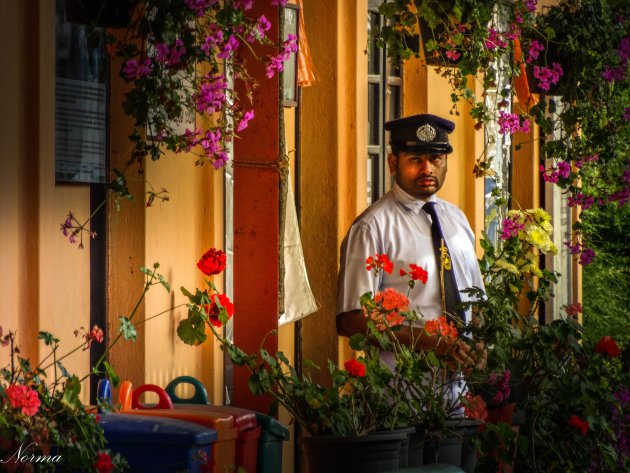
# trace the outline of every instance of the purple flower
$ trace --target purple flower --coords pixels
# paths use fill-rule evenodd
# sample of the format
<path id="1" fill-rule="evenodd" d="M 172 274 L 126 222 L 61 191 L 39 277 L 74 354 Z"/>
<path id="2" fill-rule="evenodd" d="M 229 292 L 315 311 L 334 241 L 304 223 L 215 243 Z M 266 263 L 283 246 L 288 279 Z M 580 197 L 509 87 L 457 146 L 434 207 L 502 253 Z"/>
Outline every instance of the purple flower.
<path id="1" fill-rule="evenodd" d="M 526 0 L 525 3 L 525 5 L 528 11 L 533 12 L 535 12 L 537 8 L 537 0 Z"/>
<path id="2" fill-rule="evenodd" d="M 266 71 L 266 78 L 272 78 L 276 72 L 282 71 L 284 66 L 284 60 L 282 55 L 272 57 L 267 60 Z"/>
<path id="3" fill-rule="evenodd" d="M 271 5 L 278 6 L 285 6 L 288 2 L 288 0 L 271 0 Z"/>
<path id="4" fill-rule="evenodd" d="M 529 122 L 528 118 L 525 116 L 518 116 L 520 115 L 500 111 L 499 114 L 498 123 L 500 127 L 499 134 L 512 134 L 518 131 L 526 133 L 530 131 Z"/>
<path id="5" fill-rule="evenodd" d="M 623 116 L 624 120 L 629 121 L 630 121 L 630 107 L 629 107 L 625 109 Z"/>
<path id="6" fill-rule="evenodd" d="M 494 28 L 489 28 L 488 32 L 489 32 L 488 38 L 485 42 L 485 45 L 488 50 L 494 50 L 498 48 L 507 48 L 507 43 Z"/>
<path id="7" fill-rule="evenodd" d="M 125 64 L 123 68 L 123 72 L 126 79 L 131 80 L 139 79 L 148 75 L 152 72 L 152 63 L 150 58 L 146 58 L 141 64 L 138 60 L 132 59 L 128 60 Z"/>
<path id="8" fill-rule="evenodd" d="M 239 123 L 237 128 L 237 132 L 239 132 L 243 130 L 248 127 L 248 123 L 254 116 L 254 112 L 255 111 L 251 110 L 247 112 L 246 112 L 243 117 Z"/>
<path id="9" fill-rule="evenodd" d="M 226 164 L 229 159 L 227 152 L 223 151 L 219 151 L 221 152 L 216 153 L 212 162 L 212 166 L 216 169 L 218 169 L 222 167 Z"/>
<path id="10" fill-rule="evenodd" d="M 219 0 L 184 0 L 184 4 L 191 10 L 195 13 L 197 17 L 202 17 L 208 9 Z"/>
<path id="11" fill-rule="evenodd" d="M 156 61 L 161 63 L 165 63 L 169 60 L 168 59 L 170 53 L 170 49 L 169 46 L 165 43 L 158 43 L 155 48 L 156 50 Z"/>
<path id="12" fill-rule="evenodd" d="M 596 254 L 594 250 L 590 248 L 582 248 L 582 252 L 579 258 L 579 263 L 584 266 L 590 264 L 594 261 Z"/>
<path id="13" fill-rule="evenodd" d="M 502 232 L 500 236 L 501 240 L 506 240 L 513 237 L 517 236 L 520 230 L 524 228 L 524 224 L 517 221 L 517 220 L 511 218 L 507 218 L 503 220 L 502 227 Z"/>
<path id="14" fill-rule="evenodd" d="M 220 151 L 221 145 L 220 141 L 221 137 L 221 130 L 217 128 L 218 129 L 212 130 L 208 130 L 205 135 L 204 139 L 202 139 L 200 143 L 206 155 L 209 156 L 213 155 L 219 151 Z"/>
<path id="15" fill-rule="evenodd" d="M 208 34 L 200 48 L 206 55 L 210 55 L 210 51 L 219 43 L 223 42 L 224 38 L 223 33 L 214 23 L 208 29 Z"/>
<path id="16" fill-rule="evenodd" d="M 233 52 L 237 50 L 240 45 L 239 41 L 231 34 L 228 40 L 223 46 L 223 48 L 217 55 L 217 57 L 223 59 L 227 59 L 231 56 Z"/>
<path id="17" fill-rule="evenodd" d="M 526 63 L 530 63 L 534 60 L 538 58 L 540 52 L 544 51 L 545 47 L 538 41 L 537 40 L 533 40 L 530 46 L 528 54 L 526 58 Z"/>
<path id="18" fill-rule="evenodd" d="M 181 61 L 181 57 L 186 53 L 186 49 L 184 48 L 183 41 L 179 38 L 177 38 L 175 44 L 172 49 L 168 62 L 169 65 L 173 65 L 177 64 Z"/>
<path id="19" fill-rule="evenodd" d="M 226 99 L 225 92 L 227 88 L 227 82 L 222 74 L 218 76 L 207 76 L 206 81 L 201 85 L 198 93 L 196 94 L 195 99 L 198 111 L 202 113 L 212 113 L 221 109 Z"/>
<path id="20" fill-rule="evenodd" d="M 563 74 L 563 70 L 560 64 L 554 61 L 551 68 L 545 67 L 534 66 L 534 76 L 538 81 L 538 85 L 542 90 L 546 91 L 550 90 L 551 85 L 555 85 Z"/>
<path id="21" fill-rule="evenodd" d="M 251 9 L 253 5 L 253 0 L 234 0 L 234 8 L 239 9 L 246 11 Z"/>
<path id="22" fill-rule="evenodd" d="M 571 171 L 571 169 L 570 164 L 564 161 L 559 161 L 557 166 L 559 175 L 559 177 L 565 179 L 569 178 Z"/>

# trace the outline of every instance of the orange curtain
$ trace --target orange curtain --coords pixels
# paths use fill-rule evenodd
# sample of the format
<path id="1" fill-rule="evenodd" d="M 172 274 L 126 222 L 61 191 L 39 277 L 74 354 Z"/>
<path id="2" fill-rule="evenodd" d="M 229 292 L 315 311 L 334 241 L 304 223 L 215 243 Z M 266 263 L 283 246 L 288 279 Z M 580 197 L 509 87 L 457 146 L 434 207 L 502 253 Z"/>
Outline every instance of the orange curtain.
<path id="1" fill-rule="evenodd" d="M 526 66 L 522 58 L 522 50 L 519 38 L 514 38 L 514 58 L 515 64 L 519 65 L 520 69 L 520 73 L 518 77 L 514 77 L 514 88 L 518 102 L 526 106 L 531 106 L 537 104 L 537 99 L 530 91 L 526 70 Z"/>
<path id="2" fill-rule="evenodd" d="M 299 10 L 299 15 L 298 34 L 299 38 L 298 61 L 298 85 L 302 87 L 311 86 L 315 79 L 314 67 L 308 43 L 304 21 L 302 0 L 298 0 Z"/>

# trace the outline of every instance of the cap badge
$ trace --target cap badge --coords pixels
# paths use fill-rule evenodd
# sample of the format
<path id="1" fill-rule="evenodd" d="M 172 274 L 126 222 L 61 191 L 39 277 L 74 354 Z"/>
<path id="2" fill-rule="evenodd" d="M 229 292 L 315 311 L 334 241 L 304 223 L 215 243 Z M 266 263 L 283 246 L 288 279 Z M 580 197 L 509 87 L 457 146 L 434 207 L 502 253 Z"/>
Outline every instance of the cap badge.
<path id="1" fill-rule="evenodd" d="M 427 142 L 427 141 L 431 141 L 435 138 L 436 134 L 436 130 L 429 124 L 425 124 L 421 126 L 416 130 L 416 135 L 419 140 Z"/>

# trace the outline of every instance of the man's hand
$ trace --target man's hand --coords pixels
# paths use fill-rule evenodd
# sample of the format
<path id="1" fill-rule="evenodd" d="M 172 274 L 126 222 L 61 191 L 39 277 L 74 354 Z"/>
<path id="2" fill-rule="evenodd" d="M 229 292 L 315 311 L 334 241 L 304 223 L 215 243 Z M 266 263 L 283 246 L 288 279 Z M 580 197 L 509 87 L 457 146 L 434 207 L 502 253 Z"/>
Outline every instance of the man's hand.
<path id="1" fill-rule="evenodd" d="M 442 339 L 436 348 L 436 355 L 447 358 L 449 369 L 454 371 L 461 370 L 467 375 L 474 370 L 484 371 L 487 364 L 487 350 L 483 342 L 476 342 L 473 348 L 467 341 L 461 339 L 457 339 L 453 341 L 448 341 Z"/>

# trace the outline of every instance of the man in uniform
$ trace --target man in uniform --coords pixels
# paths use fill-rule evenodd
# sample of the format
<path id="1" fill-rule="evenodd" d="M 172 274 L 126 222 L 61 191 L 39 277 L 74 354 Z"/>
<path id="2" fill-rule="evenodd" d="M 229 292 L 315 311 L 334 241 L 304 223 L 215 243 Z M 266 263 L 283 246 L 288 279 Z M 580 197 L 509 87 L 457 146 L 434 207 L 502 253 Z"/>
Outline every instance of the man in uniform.
<path id="1" fill-rule="evenodd" d="M 470 311 L 462 311 L 458 305 L 468 297 L 459 290 L 474 287 L 483 288 L 483 283 L 475 253 L 474 234 L 464 214 L 457 206 L 436 197 L 446 178 L 448 156 L 453 150 L 448 138 L 454 127 L 454 122 L 429 114 L 420 114 L 388 122 L 384 126 L 390 133 L 391 152 L 388 156 L 389 169 L 395 180 L 392 189 L 358 217 L 349 230 L 342 244 L 338 286 L 337 319 L 337 334 L 344 336 L 367 332 L 367 320 L 360 308 L 359 300 L 362 294 L 392 288 L 404 294 L 408 291 L 408 280 L 397 273 L 400 268 L 407 269 L 412 262 L 428 272 L 427 284 L 416 284 L 409 294 L 410 308 L 418 310 L 425 321 L 446 315 L 456 323 L 462 324 L 470 321 Z M 418 328 L 413 338 L 419 341 L 415 349 L 435 350 L 438 356 L 447 355 L 464 370 L 485 360 L 483 345 L 479 343 L 474 347 L 460 338 L 452 344 L 444 338 L 428 335 Z M 366 270 L 366 259 L 377 254 L 386 254 L 397 269 L 391 274 L 381 271 L 376 276 Z M 411 337 L 408 328 L 395 332 L 402 343 L 409 343 Z"/>

